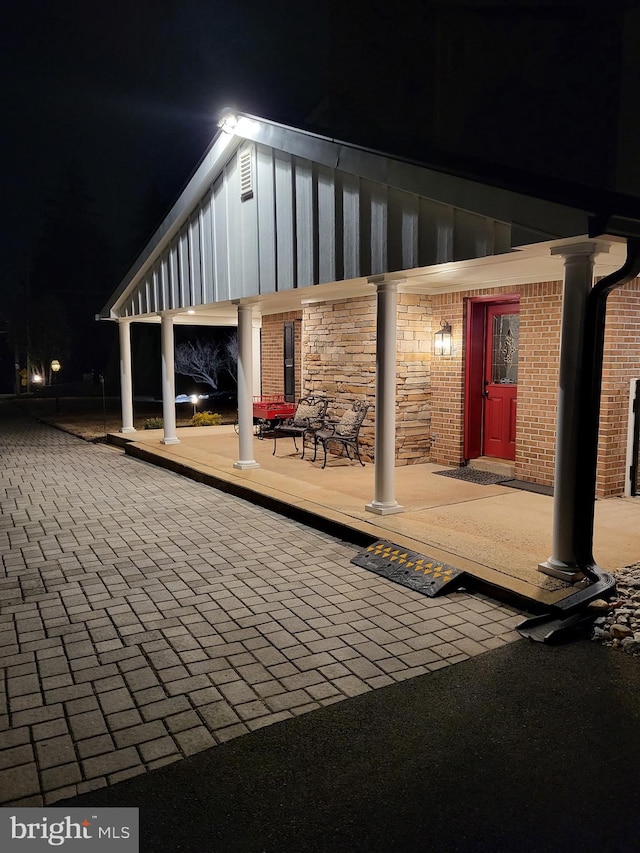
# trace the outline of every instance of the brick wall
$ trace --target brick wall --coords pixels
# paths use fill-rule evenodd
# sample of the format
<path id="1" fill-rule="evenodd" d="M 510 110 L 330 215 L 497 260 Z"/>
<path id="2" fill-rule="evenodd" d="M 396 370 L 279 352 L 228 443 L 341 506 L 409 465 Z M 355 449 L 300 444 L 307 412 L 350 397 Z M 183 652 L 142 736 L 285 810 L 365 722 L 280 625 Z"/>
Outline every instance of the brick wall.
<path id="1" fill-rule="evenodd" d="M 431 369 L 431 431 L 433 438 L 431 449 L 431 461 L 445 465 L 460 465 L 464 462 L 463 447 L 464 425 L 464 327 L 465 313 L 464 296 L 470 294 L 456 293 L 435 295 L 432 299 L 433 327 L 438 330 L 441 320 L 449 323 L 452 328 L 452 351 L 450 356 L 433 357 Z"/>
<path id="2" fill-rule="evenodd" d="M 555 442 L 555 432 L 562 283 L 557 282 L 522 285 L 505 289 L 494 288 L 433 296 L 434 328 L 439 325 L 440 318 L 452 324 L 453 346 L 451 356 L 434 358 L 432 368 L 432 429 L 435 439 L 430 458 L 438 464 L 459 465 L 464 462 L 464 416 L 466 300 L 471 297 L 520 294 L 520 338 L 517 407 L 515 477 L 532 482 L 547 484 L 553 483 Z"/>
<path id="3" fill-rule="evenodd" d="M 262 384 L 262 393 L 266 395 L 275 394 L 282 394 L 284 390 L 284 322 L 293 321 L 295 325 L 294 366 L 295 379 L 296 399 L 302 396 L 301 385 L 301 339 L 302 311 L 295 311 L 263 316 L 262 321 L 261 344 Z"/>
<path id="4" fill-rule="evenodd" d="M 635 279 L 611 293 L 608 299 L 607 308 L 602 388 L 598 466 L 598 495 L 603 497 L 623 493 L 625 478 L 629 392 L 630 379 L 640 377 L 640 279 Z"/>
<path id="5" fill-rule="evenodd" d="M 427 461 L 456 466 L 464 463 L 464 385 L 466 302 L 468 297 L 515 294 L 520 295 L 520 346 L 515 476 L 526 481 L 548 485 L 553 484 L 562 298 L 562 282 L 543 282 L 502 289 L 475 290 L 430 296 L 398 294 L 397 423 L 396 450 L 398 465 Z M 309 305 L 302 311 L 263 317 L 263 394 L 283 392 L 283 324 L 285 320 L 296 320 L 296 397 L 306 393 L 322 393 L 335 400 L 331 413 L 338 416 L 356 398 L 375 404 L 375 353 L 376 299 L 372 296 Z M 605 342 L 597 489 L 599 497 L 620 494 L 624 488 L 629 380 L 640 375 L 640 282 L 636 279 L 609 296 Z M 442 318 L 452 324 L 452 356 L 432 358 L 431 322 L 436 330 Z M 365 457 L 373 459 L 374 411 L 372 407 L 361 435 Z M 301 348 L 305 359 L 301 374 Z"/>
<path id="6" fill-rule="evenodd" d="M 518 293 L 520 297 L 520 337 L 515 477 L 531 482 L 552 485 L 554 478 L 556 420 L 559 370 L 562 293 L 562 281 L 522 285 L 508 290 L 491 289 L 433 296 L 432 305 L 435 329 L 441 318 L 452 323 L 454 351 L 450 357 L 433 359 L 431 375 L 432 405 L 432 432 L 436 437 L 431 450 L 431 461 L 441 464 L 460 465 L 464 460 L 464 365 L 465 351 L 463 337 L 466 319 L 465 298 L 504 293 Z M 603 376 L 597 483 L 597 494 L 601 497 L 621 494 L 624 488 L 629 384 L 631 378 L 640 377 L 640 281 L 636 279 L 611 294 L 608 301 Z"/>
<path id="7" fill-rule="evenodd" d="M 520 343 L 519 358 L 515 477 L 529 482 L 551 485 L 554 479 L 556 421 L 558 388 L 562 298 L 562 281 L 525 285 L 520 288 Z"/>

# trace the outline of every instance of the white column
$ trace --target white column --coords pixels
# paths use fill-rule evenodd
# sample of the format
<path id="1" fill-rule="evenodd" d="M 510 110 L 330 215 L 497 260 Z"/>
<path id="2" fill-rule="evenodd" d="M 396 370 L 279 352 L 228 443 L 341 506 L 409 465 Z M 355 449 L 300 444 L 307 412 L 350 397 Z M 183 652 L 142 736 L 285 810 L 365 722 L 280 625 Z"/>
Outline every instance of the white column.
<path id="1" fill-rule="evenodd" d="M 576 479 L 578 464 L 577 443 L 580 426 L 578 416 L 580 374 L 584 337 L 584 322 L 587 297 L 593 285 L 593 271 L 595 254 L 609 249 L 606 245 L 592 242 L 556 247 L 550 253 L 564 257 L 564 276 L 556 437 L 552 554 L 547 561 L 538 566 L 539 571 L 571 582 L 583 576 L 578 568 L 573 539 Z"/>
<path id="2" fill-rule="evenodd" d="M 175 444 L 180 443 L 176 433 L 175 384 L 173 319 L 171 315 L 163 314 L 161 318 L 162 380 L 164 435 L 160 442 L 164 444 Z"/>
<path id="3" fill-rule="evenodd" d="M 238 386 L 237 390 L 238 396 L 239 457 L 233 468 L 244 469 L 260 468 L 259 464 L 255 461 L 253 453 L 253 409 L 252 405 L 253 383 L 253 314 L 252 305 L 237 303 L 238 315 L 238 361 L 237 368 Z"/>
<path id="4" fill-rule="evenodd" d="M 386 281 L 373 278 L 369 282 L 376 284 L 377 304 L 376 333 L 376 391 L 375 414 L 375 493 L 374 500 L 365 506 L 366 510 L 381 515 L 401 512 L 404 508 L 395 499 L 395 432 L 396 384 L 397 310 L 397 281 Z"/>
<path id="5" fill-rule="evenodd" d="M 131 433 L 136 431 L 134 424 L 133 403 L 132 365 L 131 354 L 131 320 L 126 320 L 118 320 L 119 334 L 120 366 L 120 377 L 122 421 L 121 433 Z"/>

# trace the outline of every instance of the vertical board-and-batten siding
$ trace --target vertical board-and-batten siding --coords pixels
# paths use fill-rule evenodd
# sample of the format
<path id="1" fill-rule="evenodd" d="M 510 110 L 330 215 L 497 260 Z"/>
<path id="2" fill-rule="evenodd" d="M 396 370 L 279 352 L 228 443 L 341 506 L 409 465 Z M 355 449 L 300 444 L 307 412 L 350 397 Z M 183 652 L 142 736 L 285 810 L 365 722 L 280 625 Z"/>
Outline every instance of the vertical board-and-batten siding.
<path id="1" fill-rule="evenodd" d="M 318 284 L 490 255 L 510 249 L 510 225 L 260 144 L 243 147 L 231 157 L 161 255 L 148 267 L 126 304 L 125 317 L 174 310 Z M 242 185 L 238 157 L 243 156 Z"/>

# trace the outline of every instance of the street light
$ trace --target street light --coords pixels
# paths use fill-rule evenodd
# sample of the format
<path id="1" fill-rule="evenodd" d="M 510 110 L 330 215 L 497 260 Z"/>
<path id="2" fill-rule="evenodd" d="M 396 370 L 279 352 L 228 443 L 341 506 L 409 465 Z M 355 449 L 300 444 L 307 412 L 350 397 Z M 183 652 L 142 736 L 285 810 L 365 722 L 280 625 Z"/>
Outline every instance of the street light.
<path id="1" fill-rule="evenodd" d="M 55 359 L 53 359 L 50 364 L 50 370 L 53 372 L 54 376 L 52 382 L 55 381 L 55 374 L 56 374 L 60 371 L 61 367 L 59 360 Z"/>

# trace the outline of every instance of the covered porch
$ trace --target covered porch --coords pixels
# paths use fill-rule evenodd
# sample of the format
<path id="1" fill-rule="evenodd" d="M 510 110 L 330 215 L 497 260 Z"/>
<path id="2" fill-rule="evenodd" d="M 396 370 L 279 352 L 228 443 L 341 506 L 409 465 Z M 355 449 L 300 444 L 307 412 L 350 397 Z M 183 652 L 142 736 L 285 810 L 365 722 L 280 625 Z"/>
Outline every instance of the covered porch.
<path id="1" fill-rule="evenodd" d="M 342 407 L 360 398 L 373 406 L 373 465 L 362 474 L 349 470 L 351 484 L 368 475 L 374 483 L 355 495 L 350 485 L 332 490 L 353 500 L 346 515 L 370 531 L 387 530 L 420 541 L 420 527 L 431 524 L 422 488 L 412 505 L 403 495 L 405 477 L 422 484 L 428 464 L 460 465 L 481 455 L 515 460 L 516 475 L 536 483 L 555 483 L 555 500 L 546 499 L 548 517 L 535 520 L 532 550 L 524 529 L 511 540 L 513 489 L 506 493 L 505 514 L 497 507 L 475 522 L 460 511 L 476 499 L 447 500 L 448 489 L 437 476 L 435 506 L 450 506 L 454 520 L 438 519 L 424 544 L 446 549 L 458 530 L 462 541 L 473 525 L 487 530 L 487 555 L 504 549 L 504 566 L 492 566 L 488 555 L 477 562 L 499 573 L 523 558 L 523 573 L 536 595 L 559 593 L 564 584 L 598 577 L 590 552 L 600 399 L 616 407 L 606 449 L 620 469 L 619 380 L 601 395 L 602 353 L 595 368 L 589 360 L 596 334 L 586 328 L 587 305 L 600 277 L 611 289 L 638 276 L 640 261 L 633 218 L 621 221 L 591 205 L 540 199 L 290 128 L 242 114 L 228 115 L 187 187 L 99 316 L 119 325 L 123 432 L 137 452 L 166 459 L 185 453 L 175 419 L 174 332 L 176 324 L 238 326 L 238 439 L 233 434 L 221 468 L 239 484 L 258 482 L 271 475 L 266 455 L 253 438 L 252 396 L 283 390 L 265 386 L 265 356 L 261 340 L 268 317 L 299 315 L 306 338 L 299 350 L 304 369 L 290 399 L 311 392 L 338 398 Z M 155 437 L 133 437 L 131 325 L 156 322 L 161 328 L 164 433 Z M 507 358 L 494 325 L 522 305 L 523 333 L 519 378 L 493 376 L 493 356 Z M 314 483 L 297 472 L 280 492 L 301 506 L 309 496 L 296 490 Z M 397 467 L 399 438 L 411 437 L 410 462 L 423 461 L 414 475 Z M 491 423 L 490 391 L 510 385 L 511 394 Z M 499 423 L 498 454 L 475 445 Z M 437 329 L 449 329 L 447 354 L 433 346 Z M 634 315 L 636 292 L 621 310 L 622 329 Z M 343 512 L 340 498 L 317 501 L 326 513 Z M 349 302 L 337 326 L 327 316 Z M 338 381 L 334 367 L 347 364 L 353 369 Z M 310 358 L 319 358 L 323 370 L 311 376 Z M 581 379 L 582 365 L 591 365 L 587 383 Z M 356 352 L 347 342 L 351 337 L 364 347 Z M 581 389 L 595 387 L 593 402 Z M 464 559 L 478 559 L 472 546 Z M 636 341 L 631 322 L 628 340 Z"/>
<path id="2" fill-rule="evenodd" d="M 273 442 L 268 439 L 253 441 L 255 458 L 261 467 L 243 470 L 235 467 L 239 440 L 232 426 L 177 429 L 180 444 L 161 445 L 162 430 L 126 435 L 110 435 L 110 442 L 123 446 L 128 454 L 247 498 L 289 516 L 338 532 L 357 541 L 385 539 L 459 568 L 476 581 L 493 588 L 495 592 L 529 601 L 532 607 L 545 607 L 576 591 L 574 587 L 563 581 L 537 572 L 538 561 L 551 549 L 553 500 L 550 496 L 501 485 L 479 485 L 436 475 L 443 465 L 427 464 L 396 468 L 396 492 L 405 512 L 378 517 L 364 508 L 374 491 L 375 470 L 373 464 L 361 465 L 334 457 L 323 471 L 320 460 L 314 463 L 294 452 L 293 441 L 280 439 L 276 456 L 272 456 Z M 640 500 L 613 498 L 596 502 L 595 553 L 601 565 L 611 571 L 637 561 L 637 531 L 640 527 Z"/>

